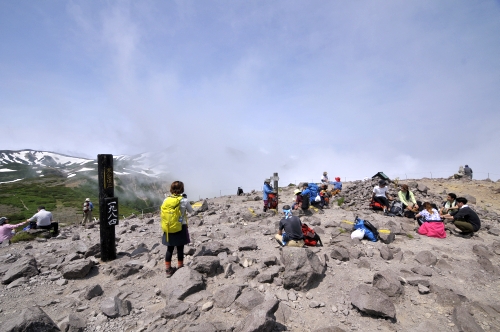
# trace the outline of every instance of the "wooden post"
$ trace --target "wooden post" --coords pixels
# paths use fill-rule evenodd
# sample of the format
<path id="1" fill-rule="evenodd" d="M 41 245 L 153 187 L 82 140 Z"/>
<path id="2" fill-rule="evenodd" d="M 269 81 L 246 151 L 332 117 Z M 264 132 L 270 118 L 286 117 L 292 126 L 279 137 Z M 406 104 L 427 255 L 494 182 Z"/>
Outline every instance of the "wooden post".
<path id="1" fill-rule="evenodd" d="M 110 154 L 98 154 L 98 174 L 99 186 L 100 234 L 101 256 L 101 261 L 110 261 L 116 259 L 116 248 L 115 241 L 116 237 L 115 232 L 115 225 L 118 224 L 118 200 L 114 196 L 113 156 Z"/>
<path id="2" fill-rule="evenodd" d="M 274 189 L 276 192 L 276 197 L 278 203 L 279 201 L 279 199 L 278 194 L 279 196 L 278 179 L 279 181 L 278 173 L 273 173 L 273 175 L 272 180 L 274 181 L 273 186 L 274 184 Z M 279 211 L 278 205 L 276 209 Z"/>

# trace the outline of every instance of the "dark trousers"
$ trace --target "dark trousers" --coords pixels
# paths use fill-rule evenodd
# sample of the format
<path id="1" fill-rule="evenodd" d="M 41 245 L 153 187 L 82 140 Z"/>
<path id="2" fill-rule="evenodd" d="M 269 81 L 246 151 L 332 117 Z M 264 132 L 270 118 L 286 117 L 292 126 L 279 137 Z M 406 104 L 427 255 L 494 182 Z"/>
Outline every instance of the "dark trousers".
<path id="1" fill-rule="evenodd" d="M 58 232 L 58 222 L 51 222 L 51 225 L 42 226 L 34 225 L 36 226 L 31 228 L 38 229 L 46 229 L 50 231 L 52 229 L 53 229 L 55 234 L 59 233 Z"/>
<path id="2" fill-rule="evenodd" d="M 179 261 L 183 261 L 184 255 L 184 245 L 180 245 L 182 246 L 167 246 L 167 250 L 165 256 L 165 261 L 167 262 L 171 262 L 172 257 L 174 249 L 175 248 L 177 248 L 177 260 Z"/>
<path id="3" fill-rule="evenodd" d="M 390 206 L 389 202 L 387 198 L 383 196 L 375 196 L 374 198 L 374 202 L 375 201 L 388 208 L 390 208 Z"/>

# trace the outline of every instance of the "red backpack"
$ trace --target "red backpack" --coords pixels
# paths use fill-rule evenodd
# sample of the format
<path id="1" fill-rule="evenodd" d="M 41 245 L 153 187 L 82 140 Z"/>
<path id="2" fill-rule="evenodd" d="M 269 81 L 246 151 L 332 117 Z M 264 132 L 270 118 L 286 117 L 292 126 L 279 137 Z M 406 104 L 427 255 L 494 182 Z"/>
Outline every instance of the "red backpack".
<path id="1" fill-rule="evenodd" d="M 276 209 L 278 205 L 278 200 L 276 196 L 276 194 L 271 193 L 269 194 L 268 195 L 268 207 L 271 209 Z"/>
<path id="2" fill-rule="evenodd" d="M 322 242 L 318 234 L 311 228 L 306 224 L 302 222 L 302 232 L 304 236 L 304 241 L 305 245 L 310 246 L 315 246 L 319 243 L 321 247 L 322 245 L 323 247 Z"/>
<path id="3" fill-rule="evenodd" d="M 384 208 L 385 207 L 378 202 L 373 200 L 372 200 L 370 204 L 369 205 L 370 207 L 374 209 L 383 210 Z"/>

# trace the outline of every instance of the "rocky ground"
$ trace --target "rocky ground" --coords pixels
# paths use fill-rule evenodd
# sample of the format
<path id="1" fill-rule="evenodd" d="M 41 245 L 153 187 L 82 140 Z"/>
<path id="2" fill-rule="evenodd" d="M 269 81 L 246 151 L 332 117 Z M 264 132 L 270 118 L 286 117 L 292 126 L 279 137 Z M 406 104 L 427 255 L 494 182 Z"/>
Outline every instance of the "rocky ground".
<path id="1" fill-rule="evenodd" d="M 344 183 L 345 203 L 340 207 L 334 203 L 326 210 L 311 209 L 311 214 L 301 216 L 301 220 L 313 227 L 323 240 L 324 247 L 296 248 L 281 248 L 273 238 L 280 217 L 272 212 L 262 213 L 261 192 L 241 196 L 226 196 L 207 200 L 196 217 L 190 218 L 191 245 L 187 247 L 186 265 L 167 280 L 163 262 L 165 250 L 160 241 L 159 217 L 155 215 L 124 220 L 116 227 L 118 259 L 110 262 L 100 262 L 99 229 L 70 225 L 63 227 L 58 237 L 0 247 L 0 276 L 2 280 L 0 296 L 0 331 L 17 331 L 28 325 L 32 327 L 28 331 L 201 331 L 500 331 L 500 278 L 499 199 L 500 183 L 485 181 L 423 179 L 407 182 L 420 200 L 440 203 L 449 191 L 468 196 L 472 206 L 481 216 L 483 227 L 473 238 L 465 239 L 451 235 L 444 239 L 430 238 L 416 234 L 414 220 L 398 217 L 388 217 L 367 208 L 374 181 Z M 368 220 L 379 228 L 391 231 L 382 234 L 382 241 L 374 242 L 351 240 L 350 233 L 355 216 Z M 293 187 L 280 188 L 280 206 L 293 202 Z M 397 192 L 392 184 L 392 195 Z"/>

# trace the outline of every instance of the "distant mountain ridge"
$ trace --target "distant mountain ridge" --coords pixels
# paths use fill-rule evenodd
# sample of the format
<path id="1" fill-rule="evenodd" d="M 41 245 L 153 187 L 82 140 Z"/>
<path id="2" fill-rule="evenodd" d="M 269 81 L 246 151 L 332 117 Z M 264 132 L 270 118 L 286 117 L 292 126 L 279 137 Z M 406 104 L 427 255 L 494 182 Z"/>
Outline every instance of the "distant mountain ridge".
<path id="1" fill-rule="evenodd" d="M 24 150 L 0 150 L 0 183 L 19 181 L 26 178 L 44 177 L 48 174 L 56 175 L 69 178 L 74 177 L 80 174 L 89 177 L 97 177 L 97 160 L 88 158 L 76 157 L 54 152 L 26 149 Z M 113 156 L 114 162 L 113 168 L 116 175 L 140 174 L 152 178 L 160 178 L 165 172 L 161 170 L 157 170 L 151 167 L 148 162 L 150 153 L 142 153 L 133 156 L 119 155 Z"/>

